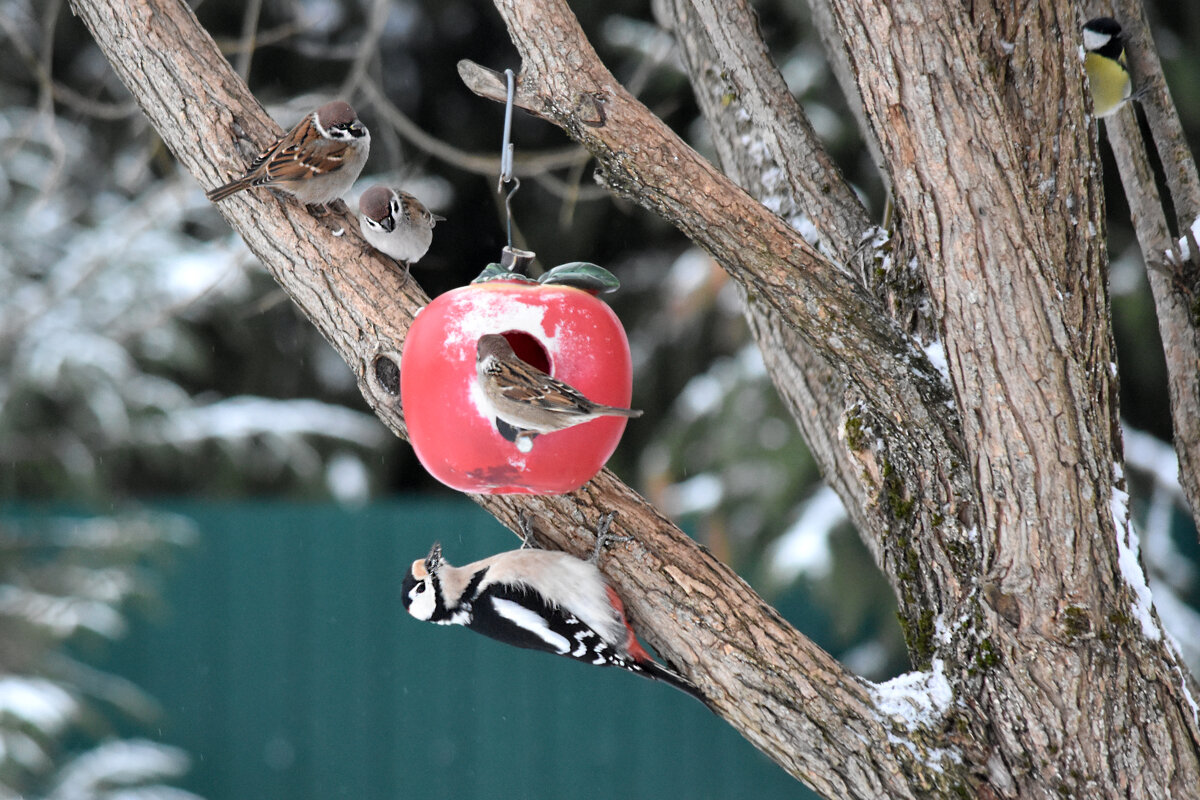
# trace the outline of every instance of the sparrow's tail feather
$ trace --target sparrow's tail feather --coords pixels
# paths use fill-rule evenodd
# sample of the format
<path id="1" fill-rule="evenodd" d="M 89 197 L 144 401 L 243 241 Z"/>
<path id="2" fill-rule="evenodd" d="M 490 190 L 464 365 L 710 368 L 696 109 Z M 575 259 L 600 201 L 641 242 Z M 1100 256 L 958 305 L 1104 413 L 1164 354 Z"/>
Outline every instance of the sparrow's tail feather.
<path id="1" fill-rule="evenodd" d="M 253 185 L 249 179 L 244 177 L 207 191 L 206 196 L 211 202 L 218 202 L 238 192 L 251 187 Z"/>
<path id="2" fill-rule="evenodd" d="M 595 410 L 598 413 L 609 416 L 620 416 L 634 418 L 642 416 L 643 411 L 639 410 L 608 406 L 598 405 Z"/>

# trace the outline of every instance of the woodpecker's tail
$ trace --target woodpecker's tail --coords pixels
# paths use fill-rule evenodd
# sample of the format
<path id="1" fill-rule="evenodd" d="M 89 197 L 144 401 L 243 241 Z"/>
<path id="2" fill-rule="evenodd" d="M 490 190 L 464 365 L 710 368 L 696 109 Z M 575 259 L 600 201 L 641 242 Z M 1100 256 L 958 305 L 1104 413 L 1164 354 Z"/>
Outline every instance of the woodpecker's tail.
<path id="1" fill-rule="evenodd" d="M 606 586 L 607 595 L 611 604 L 618 613 L 626 628 L 626 636 L 625 649 L 628 655 L 622 661 L 626 668 L 650 678 L 664 682 L 698 699 L 707 707 L 715 712 L 709 701 L 698 688 L 674 669 L 656 662 L 639 642 L 625 613 L 623 601 L 611 586 Z M 607 532 L 607 524 L 612 518 L 606 517 L 602 523 L 597 540 L 599 544 Z"/>
<path id="2" fill-rule="evenodd" d="M 684 677 L 670 668 L 651 660 L 636 662 L 636 670 L 649 677 L 668 684 L 696 698 L 712 711 L 712 706 L 701 690 Z"/>

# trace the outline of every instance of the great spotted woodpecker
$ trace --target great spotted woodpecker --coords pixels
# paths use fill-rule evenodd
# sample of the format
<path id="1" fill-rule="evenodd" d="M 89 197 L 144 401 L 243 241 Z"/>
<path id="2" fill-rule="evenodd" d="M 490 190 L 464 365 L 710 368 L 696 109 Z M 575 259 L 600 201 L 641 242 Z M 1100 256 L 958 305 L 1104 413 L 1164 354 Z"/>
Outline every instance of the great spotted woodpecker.
<path id="1" fill-rule="evenodd" d="M 583 560 L 562 552 L 525 548 L 501 553 L 458 568 L 444 561 L 440 544 L 435 543 L 427 557 L 414 561 L 403 581 L 402 597 L 405 608 L 415 618 L 445 625 L 460 625 L 514 646 L 550 652 L 597 665 L 618 667 L 671 685 L 709 704 L 697 687 L 674 670 L 655 662 L 639 642 L 626 616 L 622 600 L 606 582 L 595 563 L 606 540 L 610 514 L 601 523 L 593 560 Z"/>

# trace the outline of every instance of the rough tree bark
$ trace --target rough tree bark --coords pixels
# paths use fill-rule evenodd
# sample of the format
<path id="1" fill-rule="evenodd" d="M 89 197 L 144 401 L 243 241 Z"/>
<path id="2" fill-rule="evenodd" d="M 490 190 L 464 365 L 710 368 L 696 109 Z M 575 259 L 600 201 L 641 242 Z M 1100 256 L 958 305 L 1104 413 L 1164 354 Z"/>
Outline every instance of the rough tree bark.
<path id="1" fill-rule="evenodd" d="M 817 0 L 816 5 L 895 195 L 898 222 L 886 237 L 874 229 L 809 130 L 760 43 L 750 8 L 740 0 L 662 0 L 657 11 L 675 33 L 728 174 L 711 166 L 634 99 L 606 71 L 562 0 L 496 0 L 522 59 L 516 102 L 562 127 L 595 155 L 602 183 L 671 220 L 715 257 L 743 287 L 747 312 L 774 380 L 897 593 L 914 662 L 929 673 L 911 682 L 922 716 L 893 715 L 884 692 L 849 672 L 787 624 L 740 580 L 606 471 L 576 493 L 556 498 L 475 498 L 510 527 L 521 508 L 533 512 L 544 543 L 583 553 L 599 509 L 617 509 L 619 530 L 637 535 L 602 563 L 647 639 L 705 690 L 715 710 L 788 771 L 829 797 L 1189 797 L 1200 787 L 1200 726 L 1188 676 L 1148 603 L 1125 511 L 1104 265 L 1103 228 L 1095 126 L 1088 121 L 1071 4 L 1049 0 L 1012 18 L 985 4 Z M 427 297 L 379 258 L 362 254 L 356 225 L 347 213 L 320 223 L 295 204 L 248 192 L 218 206 L 221 212 L 352 368 L 372 409 L 399 435 L 405 435 L 396 364 L 407 325 Z M 176 157 L 206 188 L 220 183 L 278 131 L 180 0 L 71 0 L 73 6 Z M 504 95 L 496 74 L 466 62 L 459 69 L 471 89 L 494 100 Z M 927 336 L 939 335 L 951 368 L 943 377 L 924 354 Z M 789 223 L 802 216 L 815 227 L 824 251 L 805 241 Z M 927 292 L 934 315 L 914 323 L 912 296 Z M 738 186 L 731 176 L 786 216 L 786 220 Z M 746 158 L 747 135 L 766 157 Z"/>
<path id="2" fill-rule="evenodd" d="M 1132 78 L 1141 95 L 1139 104 L 1144 108 L 1150 139 L 1143 144 L 1133 107 L 1129 105 L 1105 125 L 1130 208 L 1153 294 L 1168 371 L 1175 448 L 1178 456 L 1180 483 L 1200 531 L 1200 409 L 1200 249 L 1193 237 L 1188 247 L 1189 257 L 1184 259 L 1175 240 L 1183 238 L 1200 217 L 1200 179 L 1150 36 L 1149 24 L 1140 3 L 1123 0 L 1115 7 L 1124 22 Z M 1156 151 L 1162 163 L 1175 220 L 1167 219 L 1167 207 L 1157 190 L 1146 150 Z M 1106 13 L 1101 7 L 1095 13 Z"/>

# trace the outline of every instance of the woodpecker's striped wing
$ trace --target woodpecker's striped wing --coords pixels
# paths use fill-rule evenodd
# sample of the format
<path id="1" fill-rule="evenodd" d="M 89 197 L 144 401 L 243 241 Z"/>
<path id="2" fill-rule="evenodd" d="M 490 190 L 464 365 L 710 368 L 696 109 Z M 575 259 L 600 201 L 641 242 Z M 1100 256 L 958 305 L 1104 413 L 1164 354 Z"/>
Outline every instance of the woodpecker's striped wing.
<path id="1" fill-rule="evenodd" d="M 556 608 L 537 592 L 528 588 L 492 584 L 485 595 L 479 598 L 473 606 L 471 620 L 466 627 L 491 638 L 519 647 L 544 651 L 565 656 L 596 665 L 613 665 L 628 668 L 631 662 L 624 658 L 595 631 L 573 615 Z"/>
<path id="2" fill-rule="evenodd" d="M 696 686 L 674 670 L 654 661 L 647 655 L 643 658 L 628 657 L 604 640 L 598 633 L 575 616 L 551 605 L 540 593 L 528 588 L 491 584 L 486 594 L 480 597 L 472 607 L 471 620 L 464 625 L 472 630 L 514 646 L 554 653 L 599 666 L 615 666 L 668 684 L 697 698 L 707 706 L 709 702 Z M 638 652 L 645 654 L 630 630 L 629 634 Z"/>

